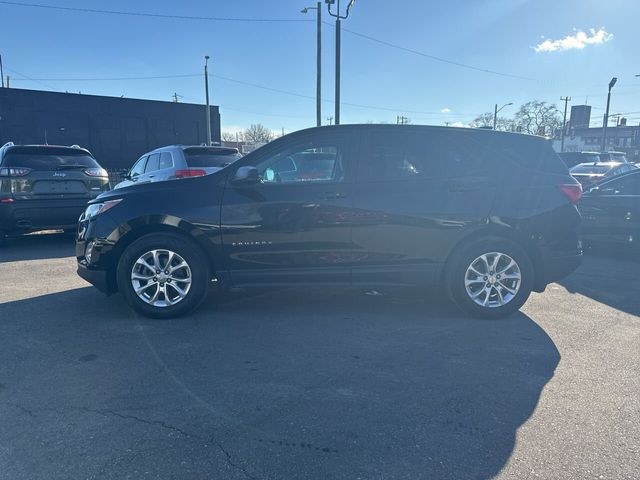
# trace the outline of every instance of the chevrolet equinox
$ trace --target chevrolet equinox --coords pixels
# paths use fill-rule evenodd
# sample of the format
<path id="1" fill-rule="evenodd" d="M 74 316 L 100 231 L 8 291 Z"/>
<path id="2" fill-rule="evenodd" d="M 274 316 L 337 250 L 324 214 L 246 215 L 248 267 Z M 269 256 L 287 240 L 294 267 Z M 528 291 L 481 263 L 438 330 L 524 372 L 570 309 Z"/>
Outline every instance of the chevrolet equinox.
<path id="1" fill-rule="evenodd" d="M 186 314 L 201 304 L 213 279 L 225 286 L 288 285 L 422 285 L 443 289 L 458 307 L 476 317 L 500 317 L 521 308 L 532 291 L 542 292 L 548 283 L 561 279 L 576 269 L 581 257 L 579 234 L 580 216 L 575 205 L 583 191 L 546 139 L 540 137 L 475 129 L 396 125 L 346 125 L 307 129 L 280 138 L 211 175 L 170 182 L 135 185 L 108 192 L 91 201 L 79 221 L 76 251 L 79 275 L 108 294 L 118 291 L 137 312 L 148 317 L 165 318 Z"/>

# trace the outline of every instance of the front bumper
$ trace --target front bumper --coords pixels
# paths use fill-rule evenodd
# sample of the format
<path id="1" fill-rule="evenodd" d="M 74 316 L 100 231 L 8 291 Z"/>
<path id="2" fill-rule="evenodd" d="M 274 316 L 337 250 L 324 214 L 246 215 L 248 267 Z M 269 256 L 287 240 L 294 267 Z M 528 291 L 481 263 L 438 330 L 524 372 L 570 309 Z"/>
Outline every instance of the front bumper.
<path id="1" fill-rule="evenodd" d="M 115 293 L 115 290 L 108 280 L 108 271 L 102 270 L 92 269 L 82 262 L 78 262 L 77 273 L 79 276 L 94 286 L 100 291 L 108 295 Z"/>

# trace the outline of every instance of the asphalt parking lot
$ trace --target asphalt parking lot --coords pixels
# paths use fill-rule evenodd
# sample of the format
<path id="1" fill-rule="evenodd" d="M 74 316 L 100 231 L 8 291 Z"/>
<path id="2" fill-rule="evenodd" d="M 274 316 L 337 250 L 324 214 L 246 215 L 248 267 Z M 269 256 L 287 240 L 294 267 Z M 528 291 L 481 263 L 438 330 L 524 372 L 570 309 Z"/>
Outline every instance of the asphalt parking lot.
<path id="1" fill-rule="evenodd" d="M 133 314 L 118 297 L 105 297 L 76 276 L 72 242 L 67 236 L 38 236 L 12 241 L 0 253 L 0 479 L 138 479 L 143 478 L 246 479 L 441 479 L 531 479 L 638 479 L 640 472 L 640 261 L 588 255 L 578 273 L 532 297 L 519 315 L 496 321 L 469 320 L 440 301 L 417 290 L 382 290 L 377 294 L 357 289 L 306 288 L 214 293 L 196 314 L 178 321 L 152 321 Z"/>

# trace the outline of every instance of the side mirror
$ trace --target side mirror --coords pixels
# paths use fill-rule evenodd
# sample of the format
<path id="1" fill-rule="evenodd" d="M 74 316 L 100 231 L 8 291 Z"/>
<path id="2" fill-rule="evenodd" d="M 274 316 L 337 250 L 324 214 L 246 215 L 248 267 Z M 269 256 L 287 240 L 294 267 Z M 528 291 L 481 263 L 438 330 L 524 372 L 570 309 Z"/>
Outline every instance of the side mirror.
<path id="1" fill-rule="evenodd" d="M 231 183 L 236 184 L 251 184 L 258 183 L 260 180 L 257 168 L 253 166 L 245 166 L 238 168 L 231 180 Z"/>

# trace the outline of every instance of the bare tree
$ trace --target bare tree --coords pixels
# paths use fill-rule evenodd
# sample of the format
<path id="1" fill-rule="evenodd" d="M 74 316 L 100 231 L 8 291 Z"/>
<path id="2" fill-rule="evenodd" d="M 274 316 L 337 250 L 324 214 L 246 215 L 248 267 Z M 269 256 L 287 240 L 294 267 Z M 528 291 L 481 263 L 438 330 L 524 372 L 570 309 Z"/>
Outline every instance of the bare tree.
<path id="1" fill-rule="evenodd" d="M 535 100 L 526 103 L 522 105 L 516 114 L 514 119 L 517 129 L 522 132 L 534 135 L 553 135 L 556 129 L 560 127 L 562 122 L 560 113 L 556 105 L 541 101 Z"/>
<path id="2" fill-rule="evenodd" d="M 470 124 L 471 127 L 476 128 L 493 128 L 494 114 L 491 112 L 487 112 L 480 115 L 473 120 Z M 496 124 L 496 130 L 501 131 L 513 131 L 513 121 L 507 118 L 503 117 L 498 117 Z"/>
<path id="3" fill-rule="evenodd" d="M 232 142 L 243 141 L 244 139 L 244 132 L 230 132 L 226 131 L 228 132 L 222 132 L 221 136 L 221 140 L 225 142 Z"/>
<path id="4" fill-rule="evenodd" d="M 273 132 L 261 124 L 252 124 L 250 128 L 246 129 L 244 133 L 244 137 L 245 141 L 252 143 L 269 143 L 273 138 Z"/>

